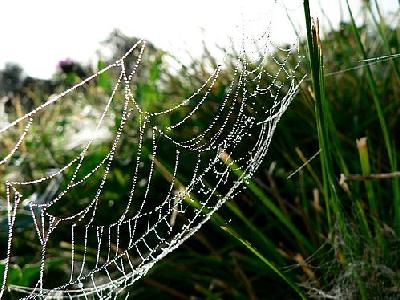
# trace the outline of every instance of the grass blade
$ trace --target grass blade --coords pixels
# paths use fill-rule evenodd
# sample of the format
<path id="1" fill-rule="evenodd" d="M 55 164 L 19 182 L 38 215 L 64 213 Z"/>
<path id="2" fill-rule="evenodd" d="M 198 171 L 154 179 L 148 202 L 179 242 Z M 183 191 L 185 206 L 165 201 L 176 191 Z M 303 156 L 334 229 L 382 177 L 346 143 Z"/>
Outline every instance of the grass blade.
<path id="1" fill-rule="evenodd" d="M 367 63 L 365 66 L 366 70 L 367 80 L 371 90 L 372 96 L 379 121 L 385 144 L 387 153 L 391 167 L 392 172 L 397 171 L 397 161 L 396 152 L 390 136 L 388 127 L 386 122 L 385 117 L 384 111 L 382 107 L 381 100 L 378 90 L 377 84 L 375 80 L 370 66 Z M 396 177 L 393 181 L 394 209 L 395 229 L 398 234 L 400 233 L 400 198 L 399 181 Z M 360 33 L 355 22 L 354 16 L 348 0 L 346 2 L 352 25 L 352 28 L 355 35 L 357 44 L 364 60 L 368 59 L 367 53 L 361 39 Z"/>
<path id="2" fill-rule="evenodd" d="M 230 229 L 226 227 L 220 227 L 242 244 L 256 256 L 275 273 L 281 278 L 298 294 L 301 299 L 307 299 L 306 297 L 294 283 L 286 276 L 270 261 L 265 257 L 246 240 L 243 239 L 238 236 Z"/>

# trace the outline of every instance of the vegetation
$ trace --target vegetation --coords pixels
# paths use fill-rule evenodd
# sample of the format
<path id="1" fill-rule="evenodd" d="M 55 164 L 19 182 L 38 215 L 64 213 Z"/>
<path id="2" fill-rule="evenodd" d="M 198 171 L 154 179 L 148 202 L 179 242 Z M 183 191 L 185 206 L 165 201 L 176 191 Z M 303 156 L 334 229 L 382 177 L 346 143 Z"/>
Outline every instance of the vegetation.
<path id="1" fill-rule="evenodd" d="M 397 158 L 400 153 L 397 138 L 399 125 L 400 85 L 400 26 L 392 16 L 383 16 L 377 1 L 364 1 L 363 8 L 364 19 L 361 25 L 354 20 L 354 12 L 347 6 L 350 18 L 342 22 L 339 29 L 331 27 L 321 34 L 317 20 L 313 20 L 306 0 L 303 4 L 308 37 L 299 46 L 308 55 L 301 72 L 309 75 L 301 85 L 299 93 L 279 124 L 266 159 L 254 179 L 247 182 L 247 190 L 220 209 L 213 219 L 181 247 L 153 267 L 147 276 L 133 285 L 129 292 L 137 299 L 287 299 L 336 297 L 340 299 L 400 299 L 400 260 L 398 255 L 400 230 L 400 190 Z M 54 162 L 54 169 L 64 164 L 77 154 L 77 145 L 71 139 L 79 130 L 74 125 L 77 118 L 90 128 L 104 105 L 117 74 L 105 74 L 72 94 L 59 106 L 44 111 L 38 121 L 47 124 L 31 134 L 16 157 L 17 163 L 6 179 L 18 177 L 35 178 L 48 172 L 48 161 Z M 217 64 L 206 48 L 203 56 L 190 64 L 172 68 L 169 54 L 151 45 L 134 90 L 143 107 L 152 111 L 168 108 L 197 89 L 209 75 L 209 70 Z M 52 81 L 46 82 L 24 79 L 16 67 L 11 66 L 1 73 L 0 92 L 7 96 L 6 109 L 12 120 L 38 105 L 52 93 L 60 92 L 94 70 L 84 66 L 63 66 Z M 32 217 L 20 209 L 17 221 L 20 239 L 17 243 L 16 258 L 11 264 L 9 284 L 30 285 L 38 278 L 39 266 L 30 262 L 38 260 L 30 254 L 34 252 Z M 109 208 L 127 196 L 130 177 L 124 171 L 135 162 L 129 151 L 138 141 L 138 122 L 133 120 L 121 142 L 122 146 L 106 190 L 108 202 L 101 209 L 103 218 L 113 218 Z M 63 278 L 63 253 L 58 249 L 70 246 L 63 242 L 49 249 L 51 267 L 48 271 L 56 283 Z M 80 197 L 82 190 L 74 190 L 70 195 L 70 206 L 57 207 L 60 213 L 67 214 L 80 208 L 95 191 L 97 184 L 84 186 L 86 198 Z M 115 57 L 119 57 L 135 40 L 114 31 L 107 43 L 114 47 Z M 231 70 L 226 70 L 210 93 L 214 103 L 220 103 L 229 83 Z M 106 138 L 96 146 L 85 167 L 88 171 L 99 162 L 112 142 Z M 0 214 L 0 253 L 4 253 L 7 228 L 7 212 L 3 210 Z M 15 137 L 25 128 L 21 127 L 9 136 L 0 140 L 0 157 L 12 148 Z M 62 186 L 45 186 L 25 192 L 39 197 L 49 197 Z M 212 101 L 207 108 L 199 111 L 196 126 L 201 128 L 213 106 Z M 117 104 L 112 108 L 116 113 L 109 121 L 110 127 L 116 126 L 121 108 Z M 175 115 L 159 121 L 165 126 L 180 118 Z M 161 171 L 157 180 L 164 181 L 170 165 L 166 157 L 164 177 Z M 0 185 L 0 206 L 4 206 L 5 187 Z M 98 61 L 98 70 L 108 62 Z M 182 131 L 181 136 L 190 136 L 190 132 Z M 81 199 L 78 206 L 72 199 Z M 59 232 L 60 240 L 67 233 Z M 181 180 L 185 183 L 185 174 L 181 174 Z M 319 150 L 315 159 L 308 161 Z"/>

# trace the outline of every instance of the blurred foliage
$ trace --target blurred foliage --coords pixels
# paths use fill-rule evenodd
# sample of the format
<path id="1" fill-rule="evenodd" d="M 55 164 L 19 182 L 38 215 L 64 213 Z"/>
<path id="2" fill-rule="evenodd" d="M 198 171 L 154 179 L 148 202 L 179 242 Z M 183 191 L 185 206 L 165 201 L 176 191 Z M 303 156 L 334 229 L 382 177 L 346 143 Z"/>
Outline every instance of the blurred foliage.
<path id="1" fill-rule="evenodd" d="M 218 211 L 218 215 L 178 249 L 155 265 L 146 277 L 138 281 L 129 289 L 130 295 L 136 299 L 296 299 L 297 295 L 272 269 L 267 267 L 237 240 L 222 230 L 220 220 L 269 260 L 291 281 L 299 283 L 310 296 L 323 297 L 316 290 L 340 294 L 350 299 L 358 299 L 357 285 L 349 274 L 357 273 L 373 299 L 399 298 L 400 262 L 398 255 L 398 236 L 394 227 L 392 180 L 372 181 L 367 185 L 363 182 L 350 182 L 340 186 L 340 174 L 364 173 L 355 140 L 367 137 L 368 157 L 371 173 L 387 173 L 391 171 L 372 99 L 373 95 L 366 82 L 365 72 L 350 23 L 342 22 L 339 29 L 329 28 L 322 38 L 325 72 L 326 97 L 332 114 L 332 125 L 336 138 L 332 143 L 338 192 L 351 236 L 352 244 L 346 244 L 339 233 L 328 225 L 319 160 L 315 159 L 291 178 L 286 178 L 318 151 L 319 147 L 315 123 L 314 100 L 310 80 L 306 79 L 301 86 L 299 94 L 287 111 L 278 126 L 267 157 L 248 189 Z M 61 105 L 43 111 L 33 127 L 33 131 L 13 159 L 13 168 L 2 181 L 16 178 L 29 180 L 58 169 L 76 156 L 84 140 L 79 135 L 83 127 L 91 128 L 104 107 L 118 74 L 111 72 L 103 74 L 67 96 Z M 183 66 L 166 52 L 150 44 L 132 90 L 141 107 L 148 111 L 159 111 L 172 107 L 195 91 L 205 80 L 216 63 L 209 51 L 204 48 L 204 55 Z M 10 119 L 14 119 L 36 107 L 53 94 L 61 92 L 95 70 L 72 62 L 68 68 L 60 68 L 51 81 L 24 78 L 19 66 L 9 65 L 0 73 L 0 97 L 7 97 L 6 108 Z M 131 150 L 136 148 L 138 141 L 138 120 L 133 117 L 123 134 L 119 151 L 106 184 L 103 206 L 99 212 L 100 219 L 108 220 L 120 215 L 117 203 L 128 196 L 131 177 L 127 173 L 135 163 Z M 33 223 L 28 209 L 22 207 L 18 212 L 16 228 L 18 232 L 9 279 L 10 284 L 33 284 L 38 277 L 37 252 Z M 398 144 L 400 79 L 396 73 L 397 59 L 380 61 L 371 65 L 384 110 L 386 120 L 394 145 Z M 386 29 L 384 37 L 369 17 L 358 29 L 370 58 L 399 52 L 400 27 L 387 25 L 381 18 L 378 24 Z M 176 138 L 185 138 L 207 125 L 208 118 L 216 110 L 230 83 L 236 55 L 233 49 L 225 50 L 232 51 L 230 69 L 224 70 L 209 96 L 213 100 L 197 113 L 195 122 L 178 132 Z M 103 159 L 112 142 L 109 132 L 115 132 L 123 105 L 119 102 L 113 104 L 111 117 L 105 121 L 105 130 L 100 143 L 95 144 L 80 172 L 86 174 Z M 59 244 L 49 245 L 49 267 L 45 275 L 53 280 L 53 285 L 67 276 L 65 266 L 70 232 L 57 232 Z M 97 189 L 98 173 L 84 187 L 72 190 L 67 196 L 70 200 L 55 208 L 59 214 L 69 215 L 85 205 Z M 97 62 L 97 71 L 122 56 L 136 40 L 115 30 L 105 42 L 105 46 L 110 47 L 112 55 Z M 25 192 L 43 204 L 64 186 L 61 179 Z M 24 130 L 23 126 L 0 140 L 0 158 L 12 148 L 16 137 Z M 0 253 L 6 253 L 7 212 L 3 210 L 0 216 Z M 179 114 L 157 119 L 164 128 L 182 118 Z M 372 188 L 377 207 L 373 213 L 369 199 Z M 0 206 L 5 207 L 4 186 L 0 186 Z M 343 255 L 346 249 L 352 253 L 352 260 L 344 262 Z M 117 90 L 116 98 L 123 99 L 123 90 Z M 301 73 L 310 73 L 304 62 Z M 301 41 L 300 48 L 305 51 L 307 42 Z M 159 173 L 156 182 L 166 180 Z M 138 198 L 145 192 L 143 188 L 138 191 Z M 297 61 L 288 61 L 289 66 L 294 66 Z M 133 53 L 132 63 L 139 54 Z M 165 165 L 171 163 L 165 155 Z M 170 153 L 166 147 L 162 152 Z"/>

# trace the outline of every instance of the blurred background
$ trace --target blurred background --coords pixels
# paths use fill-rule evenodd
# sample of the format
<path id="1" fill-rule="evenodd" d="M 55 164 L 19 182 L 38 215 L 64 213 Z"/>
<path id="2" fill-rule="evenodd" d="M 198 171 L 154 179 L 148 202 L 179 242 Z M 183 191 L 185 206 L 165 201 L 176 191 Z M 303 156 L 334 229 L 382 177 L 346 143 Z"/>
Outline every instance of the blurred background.
<path id="1" fill-rule="evenodd" d="M 285 21 L 286 12 L 282 9 L 272 17 L 270 13 L 274 0 L 226 1 L 212 1 L 208 0 L 196 3 L 184 3 L 178 0 L 165 2 L 116 0 L 111 3 L 107 1 L 81 1 L 73 0 L 63 4 L 47 0 L 29 1 L 16 0 L 18 1 L 5 1 L 0 4 L 0 9 L 4 12 L 0 22 L 0 36 L 1 40 L 0 67 L 10 61 L 22 66 L 27 75 L 47 80 L 54 74 L 58 61 L 68 58 L 81 63 L 96 63 L 98 51 L 103 49 L 101 43 L 113 29 L 120 29 L 125 35 L 149 40 L 160 48 L 181 58 L 187 56 L 187 51 L 194 57 L 202 54 L 202 44 L 204 41 L 215 55 L 216 46 L 228 47 L 232 38 L 240 43 L 242 32 L 240 27 L 244 20 L 283 18 L 280 28 L 271 32 L 275 40 L 286 42 L 291 40 L 292 29 L 290 23 Z M 346 13 L 344 0 L 324 1 L 314 1 L 310 2 L 316 15 L 322 16 L 321 7 L 329 18 L 329 22 L 337 26 Z M 302 11 L 302 1 L 279 0 L 282 7 L 287 8 L 293 20 L 299 28 L 304 28 L 304 17 Z M 392 0 L 380 0 L 381 9 L 385 12 L 396 10 L 397 2 Z M 357 12 L 363 1 L 350 0 L 352 6 Z M 251 28 L 246 28 L 246 33 L 251 34 Z M 321 22 L 327 23 L 322 17 Z"/>
<path id="2" fill-rule="evenodd" d="M 307 163 L 319 151 L 319 139 L 316 125 L 315 100 L 308 59 L 288 61 L 288 67 L 293 69 L 300 62 L 299 78 L 308 73 L 298 94 L 279 124 L 266 159 L 245 191 L 218 211 L 214 218 L 178 249 L 154 266 L 147 275 L 130 287 L 130 295 L 138 299 L 299 299 L 299 295 L 276 271 L 260 261 L 260 255 L 277 267 L 287 280 L 296 283 L 307 297 L 347 299 L 400 299 L 399 229 L 396 217 L 396 205 L 399 193 L 396 175 L 380 180 L 352 180 L 350 175 L 390 174 L 397 171 L 396 147 L 399 122 L 400 62 L 397 55 L 400 51 L 399 2 L 395 0 L 352 0 L 349 8 L 344 0 L 311 2 L 312 14 L 320 18 L 322 51 L 324 58 L 324 81 L 329 112 L 328 129 L 332 143 L 331 148 L 336 188 L 347 230 L 345 235 L 328 216 L 329 198 L 326 194 L 319 156 Z M 140 37 L 150 41 L 143 61 L 143 72 L 134 85 L 135 96 L 144 108 L 153 111 L 167 109 L 197 90 L 222 58 L 227 67 L 210 95 L 216 105 L 222 101 L 233 71 L 243 33 L 240 25 L 247 24 L 248 36 L 260 34 L 260 28 L 253 28 L 251 20 L 262 20 L 265 15 L 271 16 L 269 1 L 138 2 L 117 1 L 70 1 L 64 5 L 53 1 L 3 1 L 0 5 L 3 14 L 0 20 L 0 128 L 121 57 Z M 5 174 L 0 165 L 0 181 L 23 177 L 26 181 L 49 171 L 49 160 L 53 169 L 62 166 L 86 140 L 99 113 L 99 103 L 104 104 L 117 77 L 112 74 L 100 78 L 68 98 L 59 109 L 52 109 L 41 117 L 42 127 L 27 139 Z M 38 280 L 39 265 L 31 263 L 30 253 L 35 249 L 33 219 L 22 209 L 18 214 L 16 226 L 19 236 L 8 280 L 9 284 L 29 286 Z M 299 54 L 307 56 L 306 33 L 302 1 L 283 1 L 274 18 L 286 18 L 280 27 L 271 29 L 273 41 L 283 46 L 299 36 Z M 124 172 L 133 159 L 128 151 L 137 142 L 138 132 L 134 128 L 122 142 L 124 150 L 110 176 L 107 199 L 114 202 L 127 196 L 130 177 Z M 50 252 L 48 276 L 54 275 L 54 285 L 67 275 L 61 266 L 64 256 L 58 249 L 69 248 L 62 240 Z M 0 254 L 5 253 L 8 224 L 4 185 L 0 189 Z M 105 128 L 92 156 L 93 167 L 110 144 L 111 138 Z M 15 136 L 24 129 L 0 138 L 0 160 L 12 149 Z M 222 229 L 227 226 L 248 242 L 258 255 Z M 199 112 L 196 125 L 200 128 L 209 117 L 209 109 Z M 39 197 L 60 189 L 54 186 L 47 190 L 29 191 Z M 386 125 L 391 146 L 384 142 L 381 129 L 383 120 Z M 67 125 L 77 121 L 81 123 L 71 129 Z M 277 49 L 275 57 L 284 59 Z M 172 123 L 171 118 L 159 122 Z M 265 65 L 274 73 L 274 66 Z M 114 121 L 108 127 L 115 129 Z M 63 207 L 66 212 L 73 207 Z"/>

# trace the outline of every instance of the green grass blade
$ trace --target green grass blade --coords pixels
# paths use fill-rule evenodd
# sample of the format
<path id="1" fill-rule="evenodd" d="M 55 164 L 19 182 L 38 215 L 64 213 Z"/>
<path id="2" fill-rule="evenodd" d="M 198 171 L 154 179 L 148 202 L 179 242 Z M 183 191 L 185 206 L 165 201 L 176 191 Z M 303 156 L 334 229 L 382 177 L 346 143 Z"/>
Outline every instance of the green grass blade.
<path id="1" fill-rule="evenodd" d="M 371 90 L 372 96 L 379 121 L 385 144 L 387 153 L 391 167 L 391 169 L 393 172 L 397 171 L 397 159 L 396 154 L 395 147 L 392 143 L 385 117 L 384 111 L 382 107 L 381 100 L 378 90 L 377 84 L 374 78 L 370 65 L 366 64 L 365 66 L 366 70 L 367 80 Z M 394 180 L 393 178 L 394 210 L 395 228 L 397 233 L 400 233 L 400 198 L 399 181 L 396 177 Z M 367 53 L 361 39 L 360 33 L 355 22 L 352 10 L 348 1 L 346 0 L 346 2 L 352 25 L 352 28 L 355 35 L 357 44 L 360 51 L 364 60 L 368 59 Z"/>
<path id="2" fill-rule="evenodd" d="M 384 18 L 383 18 L 381 10 L 377 0 L 373 0 L 375 8 L 377 12 L 379 19 L 379 21 L 373 12 L 372 9 L 371 5 L 372 4 L 368 5 L 368 9 L 372 18 L 373 22 L 374 23 L 383 42 L 386 52 L 387 50 L 387 55 L 393 54 L 390 45 L 388 38 L 389 34 L 388 33 L 388 27 L 385 22 Z M 397 78 L 400 79 L 400 68 L 396 59 L 392 59 L 391 61 L 395 71 Z"/>
<path id="3" fill-rule="evenodd" d="M 366 138 L 362 138 L 358 140 L 357 141 L 357 146 L 359 154 L 361 167 L 362 175 L 366 176 L 370 175 L 371 171 L 370 172 L 369 156 L 368 151 L 367 140 Z M 376 198 L 373 187 L 372 182 L 368 180 L 364 182 L 367 193 L 367 197 L 369 204 L 368 202 L 371 212 L 373 213 L 374 217 L 377 217 L 378 211 L 377 203 L 376 202 Z"/>
<path id="4" fill-rule="evenodd" d="M 220 227 L 237 240 L 249 250 L 256 256 L 275 273 L 281 278 L 298 294 L 301 299 L 307 299 L 306 297 L 294 283 L 286 276 L 270 261 L 264 256 L 256 249 L 246 240 L 243 239 L 237 235 L 227 227 Z"/>
<path id="5" fill-rule="evenodd" d="M 252 179 L 248 179 L 246 183 L 245 183 L 249 189 L 262 203 L 267 209 L 271 211 L 276 218 L 284 225 L 286 226 L 296 239 L 300 242 L 311 252 L 315 249 L 311 242 L 309 241 L 293 223 L 273 202 Z M 244 174 L 236 164 L 230 159 L 228 155 L 224 155 L 220 157 L 234 172 L 238 178 L 241 178 Z"/>
<path id="6" fill-rule="evenodd" d="M 307 39 L 310 57 L 309 58 L 315 102 L 315 111 L 317 130 L 320 149 L 321 149 L 320 156 L 323 184 L 323 190 L 329 228 L 332 230 L 333 226 L 332 214 L 334 214 L 338 223 L 342 235 L 345 239 L 347 236 L 347 231 L 339 200 L 336 191 L 336 186 L 335 173 L 333 167 L 333 162 L 332 153 L 335 147 L 330 141 L 330 137 L 335 139 L 335 135 L 331 137 L 329 128 L 332 124 L 328 104 L 325 93 L 325 83 L 323 58 L 321 50 L 321 44 L 319 38 L 319 27 L 318 22 L 312 22 L 310 10 L 309 1 L 304 0 L 304 11 L 307 30 Z"/>
<path id="7" fill-rule="evenodd" d="M 246 217 L 234 203 L 229 203 L 229 202 L 225 204 L 231 212 L 239 219 L 243 222 L 246 227 L 257 237 L 259 242 L 264 245 L 269 254 L 273 256 L 276 261 L 280 263 L 284 263 L 282 257 L 279 253 L 274 243 L 269 239 Z M 157 169 L 167 181 L 171 182 L 173 177 L 170 171 L 168 166 L 159 159 L 153 158 Z M 189 205 L 194 207 L 207 213 L 210 211 L 207 208 L 202 206 L 192 193 L 184 199 Z M 224 218 L 220 216 L 216 211 L 211 216 L 210 220 L 214 225 L 219 226 L 226 225 Z M 178 180 L 179 175 L 175 179 L 175 184 L 178 189 L 185 189 L 184 185 L 183 185 L 179 179 Z M 205 182 L 206 186 L 208 184 Z M 216 195 L 221 196 L 216 193 Z M 235 234 L 239 235 L 238 233 Z"/>

